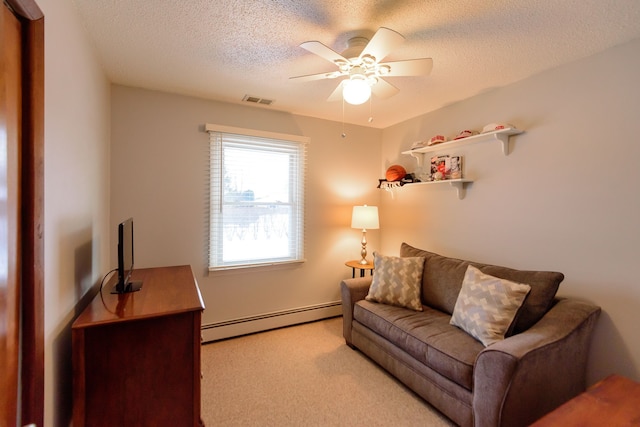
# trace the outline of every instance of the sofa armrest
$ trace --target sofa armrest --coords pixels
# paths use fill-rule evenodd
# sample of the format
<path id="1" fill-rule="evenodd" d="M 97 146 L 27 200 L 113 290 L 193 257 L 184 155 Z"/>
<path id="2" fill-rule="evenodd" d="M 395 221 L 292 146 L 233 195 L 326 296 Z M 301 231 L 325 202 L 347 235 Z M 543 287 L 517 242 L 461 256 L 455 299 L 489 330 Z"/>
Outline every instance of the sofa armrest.
<path id="1" fill-rule="evenodd" d="M 343 335 L 348 346 L 352 346 L 351 333 L 351 326 L 353 318 L 354 305 L 357 301 L 365 299 L 372 281 L 372 276 L 364 277 L 350 279 L 346 279 L 341 282 L 341 292 L 343 319 Z"/>
<path id="2" fill-rule="evenodd" d="M 585 374 L 590 341 L 595 324 L 600 313 L 600 308 L 588 303 L 575 300 L 557 298 L 554 306 L 530 329 L 487 347 L 477 356 L 474 368 L 473 410 L 475 427 L 488 426 L 511 426 L 528 425 L 573 397 L 584 391 L 586 383 Z"/>

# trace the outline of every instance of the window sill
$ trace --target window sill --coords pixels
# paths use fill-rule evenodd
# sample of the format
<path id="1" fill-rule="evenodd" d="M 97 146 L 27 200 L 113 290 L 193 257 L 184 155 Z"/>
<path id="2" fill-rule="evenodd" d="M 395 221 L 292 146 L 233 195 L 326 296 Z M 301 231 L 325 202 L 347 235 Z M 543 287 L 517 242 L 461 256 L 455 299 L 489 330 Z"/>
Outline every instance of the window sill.
<path id="1" fill-rule="evenodd" d="M 260 269 L 270 270 L 275 269 L 288 268 L 292 266 L 296 267 L 306 262 L 306 258 L 301 260 L 296 260 L 276 262 L 253 264 L 238 265 L 215 267 L 209 267 L 209 272 L 211 273 L 232 272 L 240 270 L 245 270 L 249 269 L 253 270 Z"/>

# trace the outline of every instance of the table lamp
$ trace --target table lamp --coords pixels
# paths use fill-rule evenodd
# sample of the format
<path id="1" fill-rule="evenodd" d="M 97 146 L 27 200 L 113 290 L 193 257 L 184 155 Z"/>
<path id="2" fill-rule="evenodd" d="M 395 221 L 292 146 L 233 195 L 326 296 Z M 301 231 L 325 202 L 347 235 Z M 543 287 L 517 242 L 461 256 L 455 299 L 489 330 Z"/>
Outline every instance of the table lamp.
<path id="1" fill-rule="evenodd" d="M 361 254 L 362 259 L 358 262 L 363 265 L 368 264 L 366 257 L 367 253 L 366 246 L 367 243 L 366 238 L 366 233 L 367 229 L 379 229 L 378 208 L 375 206 L 369 206 L 366 205 L 362 206 L 355 206 L 353 207 L 351 228 L 355 228 L 362 229 Z"/>

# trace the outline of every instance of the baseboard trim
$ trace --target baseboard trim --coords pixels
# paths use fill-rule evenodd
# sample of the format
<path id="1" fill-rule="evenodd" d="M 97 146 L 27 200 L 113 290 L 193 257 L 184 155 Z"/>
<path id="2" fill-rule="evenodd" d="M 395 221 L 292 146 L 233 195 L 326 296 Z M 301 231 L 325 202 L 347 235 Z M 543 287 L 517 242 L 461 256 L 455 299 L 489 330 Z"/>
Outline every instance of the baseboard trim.
<path id="1" fill-rule="evenodd" d="M 326 303 L 261 314 L 259 315 L 240 318 L 225 321 L 202 325 L 202 337 L 204 342 L 209 342 L 273 329 L 338 316 L 342 314 L 341 301 L 335 301 Z"/>

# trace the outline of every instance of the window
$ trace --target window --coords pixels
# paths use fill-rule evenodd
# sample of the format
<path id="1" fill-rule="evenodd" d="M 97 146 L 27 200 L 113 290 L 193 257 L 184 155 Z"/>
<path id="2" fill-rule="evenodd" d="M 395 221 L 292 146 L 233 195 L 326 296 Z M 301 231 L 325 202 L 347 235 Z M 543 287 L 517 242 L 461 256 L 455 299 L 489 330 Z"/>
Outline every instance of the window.
<path id="1" fill-rule="evenodd" d="M 212 125 L 207 125 L 206 129 L 210 135 L 210 160 L 209 269 L 213 270 L 304 261 L 304 193 L 307 138 Z"/>

